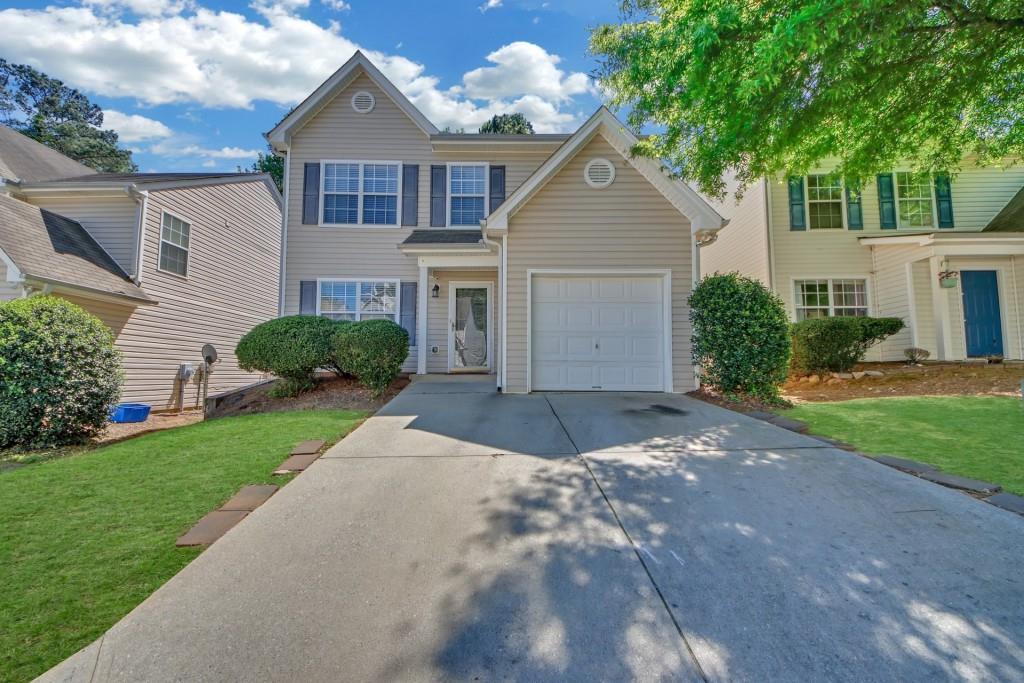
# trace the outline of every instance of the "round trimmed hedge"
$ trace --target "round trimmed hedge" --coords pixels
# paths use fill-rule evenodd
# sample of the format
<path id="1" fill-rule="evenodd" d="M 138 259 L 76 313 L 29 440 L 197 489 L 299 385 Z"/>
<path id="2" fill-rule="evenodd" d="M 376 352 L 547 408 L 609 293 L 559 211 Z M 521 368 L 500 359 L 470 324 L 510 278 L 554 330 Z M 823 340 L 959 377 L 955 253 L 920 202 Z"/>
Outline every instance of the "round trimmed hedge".
<path id="1" fill-rule="evenodd" d="M 42 448 L 80 442 L 99 433 L 107 423 L 111 409 L 118 402 L 122 382 L 121 359 L 109 328 L 82 308 L 66 300 L 51 296 L 35 296 L 0 303 L 0 447 Z"/>
<path id="2" fill-rule="evenodd" d="M 235 351 L 240 367 L 248 371 L 258 371 L 274 374 L 283 381 L 276 391 L 279 395 L 292 396 L 312 388 L 314 384 L 314 373 L 319 368 L 333 367 L 332 343 L 335 332 L 339 329 L 339 324 L 324 317 L 305 315 L 295 315 L 270 320 L 256 326 L 243 336 L 237 345 Z"/>
<path id="3" fill-rule="evenodd" d="M 355 377 L 376 396 L 382 395 L 398 374 L 409 352 L 409 336 L 406 330 L 390 320 L 374 319 L 352 323 L 337 330 L 334 340 L 334 352 L 337 363 L 344 372 Z"/>
<path id="4" fill-rule="evenodd" d="M 727 394 L 741 393 L 766 401 L 778 401 L 778 387 L 786 378 L 791 350 L 789 323 L 782 301 L 761 283 L 735 273 L 711 275 L 703 279 L 695 289 L 690 299 L 690 317 L 693 327 L 693 359 L 700 369 L 701 381 Z"/>

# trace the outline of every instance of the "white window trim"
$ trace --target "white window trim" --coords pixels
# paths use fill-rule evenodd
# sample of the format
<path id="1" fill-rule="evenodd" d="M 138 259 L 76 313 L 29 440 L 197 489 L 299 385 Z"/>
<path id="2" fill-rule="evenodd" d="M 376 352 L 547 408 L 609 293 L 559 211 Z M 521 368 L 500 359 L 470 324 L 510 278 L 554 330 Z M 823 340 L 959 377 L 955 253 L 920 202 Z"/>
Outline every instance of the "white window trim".
<path id="1" fill-rule="evenodd" d="M 162 273 L 183 279 L 187 279 L 191 263 L 191 254 L 193 242 L 192 229 L 193 223 L 171 212 L 162 209 L 161 213 L 160 226 L 158 234 L 158 251 L 156 263 L 156 270 Z M 189 229 L 189 247 L 185 248 L 186 254 L 186 266 L 184 275 L 173 271 L 166 270 L 160 267 L 163 248 L 165 241 L 162 235 L 164 216 L 170 216 L 188 225 Z M 180 249 L 184 248 L 167 241 L 167 243 Z"/>
<path id="2" fill-rule="evenodd" d="M 489 215 L 488 204 L 490 194 L 489 179 L 489 162 L 471 161 L 465 162 L 447 162 L 446 167 L 446 228 L 463 229 L 471 227 L 467 225 L 453 225 L 451 221 L 452 209 L 452 195 L 451 191 L 452 179 L 452 167 L 458 166 L 461 167 L 476 166 L 484 168 L 484 192 L 483 196 L 484 208 L 484 219 Z M 458 195 L 461 196 L 477 196 L 475 195 Z"/>
<path id="3" fill-rule="evenodd" d="M 845 182 L 843 178 L 839 178 L 842 224 L 842 228 L 831 228 L 827 229 L 821 228 L 816 229 L 811 227 L 811 219 L 810 210 L 811 200 L 809 194 L 809 176 L 813 175 L 818 176 L 828 176 L 832 174 L 825 172 L 814 172 L 805 174 L 802 178 L 804 194 L 804 204 L 806 220 L 806 233 L 836 233 L 850 230 L 849 225 L 847 211 L 847 203 Z M 863 202 L 862 205 L 861 203 L 863 213 Z"/>
<path id="4" fill-rule="evenodd" d="M 401 324 L 401 279 L 393 277 L 368 277 L 355 277 L 351 278 L 337 277 L 326 277 L 317 279 L 316 303 L 316 315 L 321 317 L 321 294 L 322 284 L 326 282 L 332 283 L 337 282 L 355 283 L 372 282 L 394 283 L 396 288 L 395 307 L 395 320 L 396 324 Z M 362 319 L 362 313 L 358 309 L 360 292 L 357 290 L 357 310 L 353 312 L 356 317 L 353 322 L 358 321 Z"/>
<path id="5" fill-rule="evenodd" d="M 802 281 L 823 280 L 828 281 L 829 305 L 829 315 L 833 317 L 835 309 L 832 282 L 839 280 L 863 280 L 865 284 L 866 310 L 866 316 L 870 317 L 874 316 L 872 282 L 869 276 L 862 274 L 855 274 L 851 275 L 818 275 L 790 277 L 790 291 L 793 297 L 792 301 L 791 320 L 797 322 L 797 310 L 804 307 L 799 304 L 799 292 L 796 287 L 797 283 Z"/>
<path id="6" fill-rule="evenodd" d="M 336 160 L 320 160 L 319 206 L 318 227 L 327 227 L 389 229 L 401 227 L 403 162 L 394 160 L 364 160 L 348 159 Z M 365 193 L 363 183 L 363 165 L 397 165 L 396 223 L 391 224 L 363 223 L 363 198 Z M 328 223 L 324 221 L 325 201 L 326 164 L 355 164 L 359 166 L 357 215 L 357 223 Z M 349 193 L 335 193 L 330 194 L 351 194 Z"/>
<path id="7" fill-rule="evenodd" d="M 892 171 L 893 193 L 895 205 L 894 207 L 897 229 L 908 230 L 938 230 L 937 198 L 935 190 L 935 179 L 934 174 L 930 174 L 928 179 L 930 191 L 932 214 L 932 225 L 927 227 L 917 226 L 903 226 L 900 214 L 900 207 L 899 184 L 897 174 L 902 173 L 907 173 L 914 174 L 917 172 L 904 168 L 897 168 Z"/>

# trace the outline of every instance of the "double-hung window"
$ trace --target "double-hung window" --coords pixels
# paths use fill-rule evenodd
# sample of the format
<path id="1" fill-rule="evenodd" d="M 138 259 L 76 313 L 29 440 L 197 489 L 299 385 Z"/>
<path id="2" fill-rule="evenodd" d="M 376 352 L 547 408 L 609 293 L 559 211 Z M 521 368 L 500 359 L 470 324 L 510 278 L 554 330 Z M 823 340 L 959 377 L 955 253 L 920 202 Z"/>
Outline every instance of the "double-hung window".
<path id="1" fill-rule="evenodd" d="M 398 199 L 400 192 L 400 163 L 396 162 L 323 162 L 322 202 L 323 210 L 322 221 L 324 225 L 398 225 Z"/>
<path id="2" fill-rule="evenodd" d="M 320 280 L 318 295 L 318 314 L 336 320 L 347 320 L 388 319 L 397 323 L 399 311 L 399 282 L 395 280 Z"/>
<path id="3" fill-rule="evenodd" d="M 471 226 L 478 227 L 480 222 L 486 215 L 487 180 L 488 166 L 484 164 L 451 164 L 449 168 L 449 204 L 450 208 L 449 225 L 454 226 Z"/>
<path id="4" fill-rule="evenodd" d="M 843 188 L 839 177 L 832 175 L 808 175 L 806 179 L 807 185 L 808 217 L 809 221 L 808 226 L 810 230 L 844 229 L 843 206 Z"/>
<path id="5" fill-rule="evenodd" d="M 895 172 L 899 228 L 929 229 L 934 227 L 934 209 L 932 181 L 928 176 L 909 172 Z"/>
<path id="6" fill-rule="evenodd" d="M 866 279 L 847 279 L 818 279 L 796 280 L 795 286 L 796 303 L 795 308 L 797 320 L 835 316 L 868 316 Z"/>
<path id="7" fill-rule="evenodd" d="M 158 269 L 181 276 L 187 276 L 191 225 L 165 212 L 162 217 L 161 233 L 160 237 Z"/>

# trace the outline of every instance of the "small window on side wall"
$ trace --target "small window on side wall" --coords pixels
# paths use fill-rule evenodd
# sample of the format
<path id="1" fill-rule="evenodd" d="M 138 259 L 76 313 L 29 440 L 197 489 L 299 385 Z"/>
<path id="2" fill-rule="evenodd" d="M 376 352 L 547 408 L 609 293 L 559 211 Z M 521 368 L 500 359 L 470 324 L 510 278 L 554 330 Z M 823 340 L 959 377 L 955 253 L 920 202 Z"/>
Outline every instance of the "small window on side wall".
<path id="1" fill-rule="evenodd" d="M 866 281 L 862 279 L 845 278 L 847 279 L 813 279 L 795 281 L 796 293 L 795 313 L 797 321 L 834 316 L 868 316 L 868 309 Z"/>
<path id="2" fill-rule="evenodd" d="M 190 236 L 191 225 L 165 212 L 162 218 L 158 266 L 159 270 L 175 274 L 183 277 L 187 275 L 188 267 Z"/>

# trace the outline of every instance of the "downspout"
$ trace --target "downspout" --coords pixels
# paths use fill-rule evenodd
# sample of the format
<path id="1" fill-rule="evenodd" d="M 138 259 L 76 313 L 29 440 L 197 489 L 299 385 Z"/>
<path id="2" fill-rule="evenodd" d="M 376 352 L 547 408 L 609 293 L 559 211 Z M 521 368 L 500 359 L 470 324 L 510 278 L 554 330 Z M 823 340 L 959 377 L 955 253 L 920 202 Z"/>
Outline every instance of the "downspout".
<path id="1" fill-rule="evenodd" d="M 1017 255 L 1010 258 L 1011 268 L 1011 276 L 1013 281 L 1014 303 L 1015 314 L 1017 326 L 1018 344 L 1019 354 L 1018 358 L 1024 360 L 1024 322 L 1021 318 L 1020 299 L 1019 292 L 1021 288 L 1020 284 L 1017 279 L 1016 267 Z"/>
<path id="2" fill-rule="evenodd" d="M 283 152 L 285 160 L 284 168 L 283 189 L 283 204 L 282 217 L 281 240 L 280 266 L 279 271 L 279 309 L 278 313 L 279 317 L 284 315 L 286 286 L 287 231 L 289 211 L 289 202 L 290 154 Z"/>
<path id="3" fill-rule="evenodd" d="M 133 184 L 128 190 L 139 203 L 137 239 L 136 250 L 136 265 L 133 280 L 136 285 L 140 285 L 142 280 L 145 243 L 145 224 L 148 214 L 148 203 L 149 195 L 148 191 L 137 189 Z"/>
<path id="4" fill-rule="evenodd" d="M 487 235 L 485 221 L 481 221 L 481 232 L 483 241 L 489 247 L 497 249 L 499 254 L 499 285 L 502 291 L 501 318 L 499 336 L 500 341 L 499 356 L 499 361 L 497 371 L 497 387 L 499 392 L 503 391 L 504 379 L 505 328 L 505 265 L 506 261 L 505 256 L 505 239 L 503 235 L 501 244 L 489 239 Z"/>
<path id="5" fill-rule="evenodd" d="M 773 233 L 771 221 L 771 190 L 767 176 L 762 180 L 765 196 L 765 200 L 763 204 L 764 210 L 764 218 L 766 243 L 768 262 L 768 285 L 769 289 L 777 294 L 775 287 L 775 274 L 776 270 L 775 261 L 775 252 L 773 246 Z"/>

